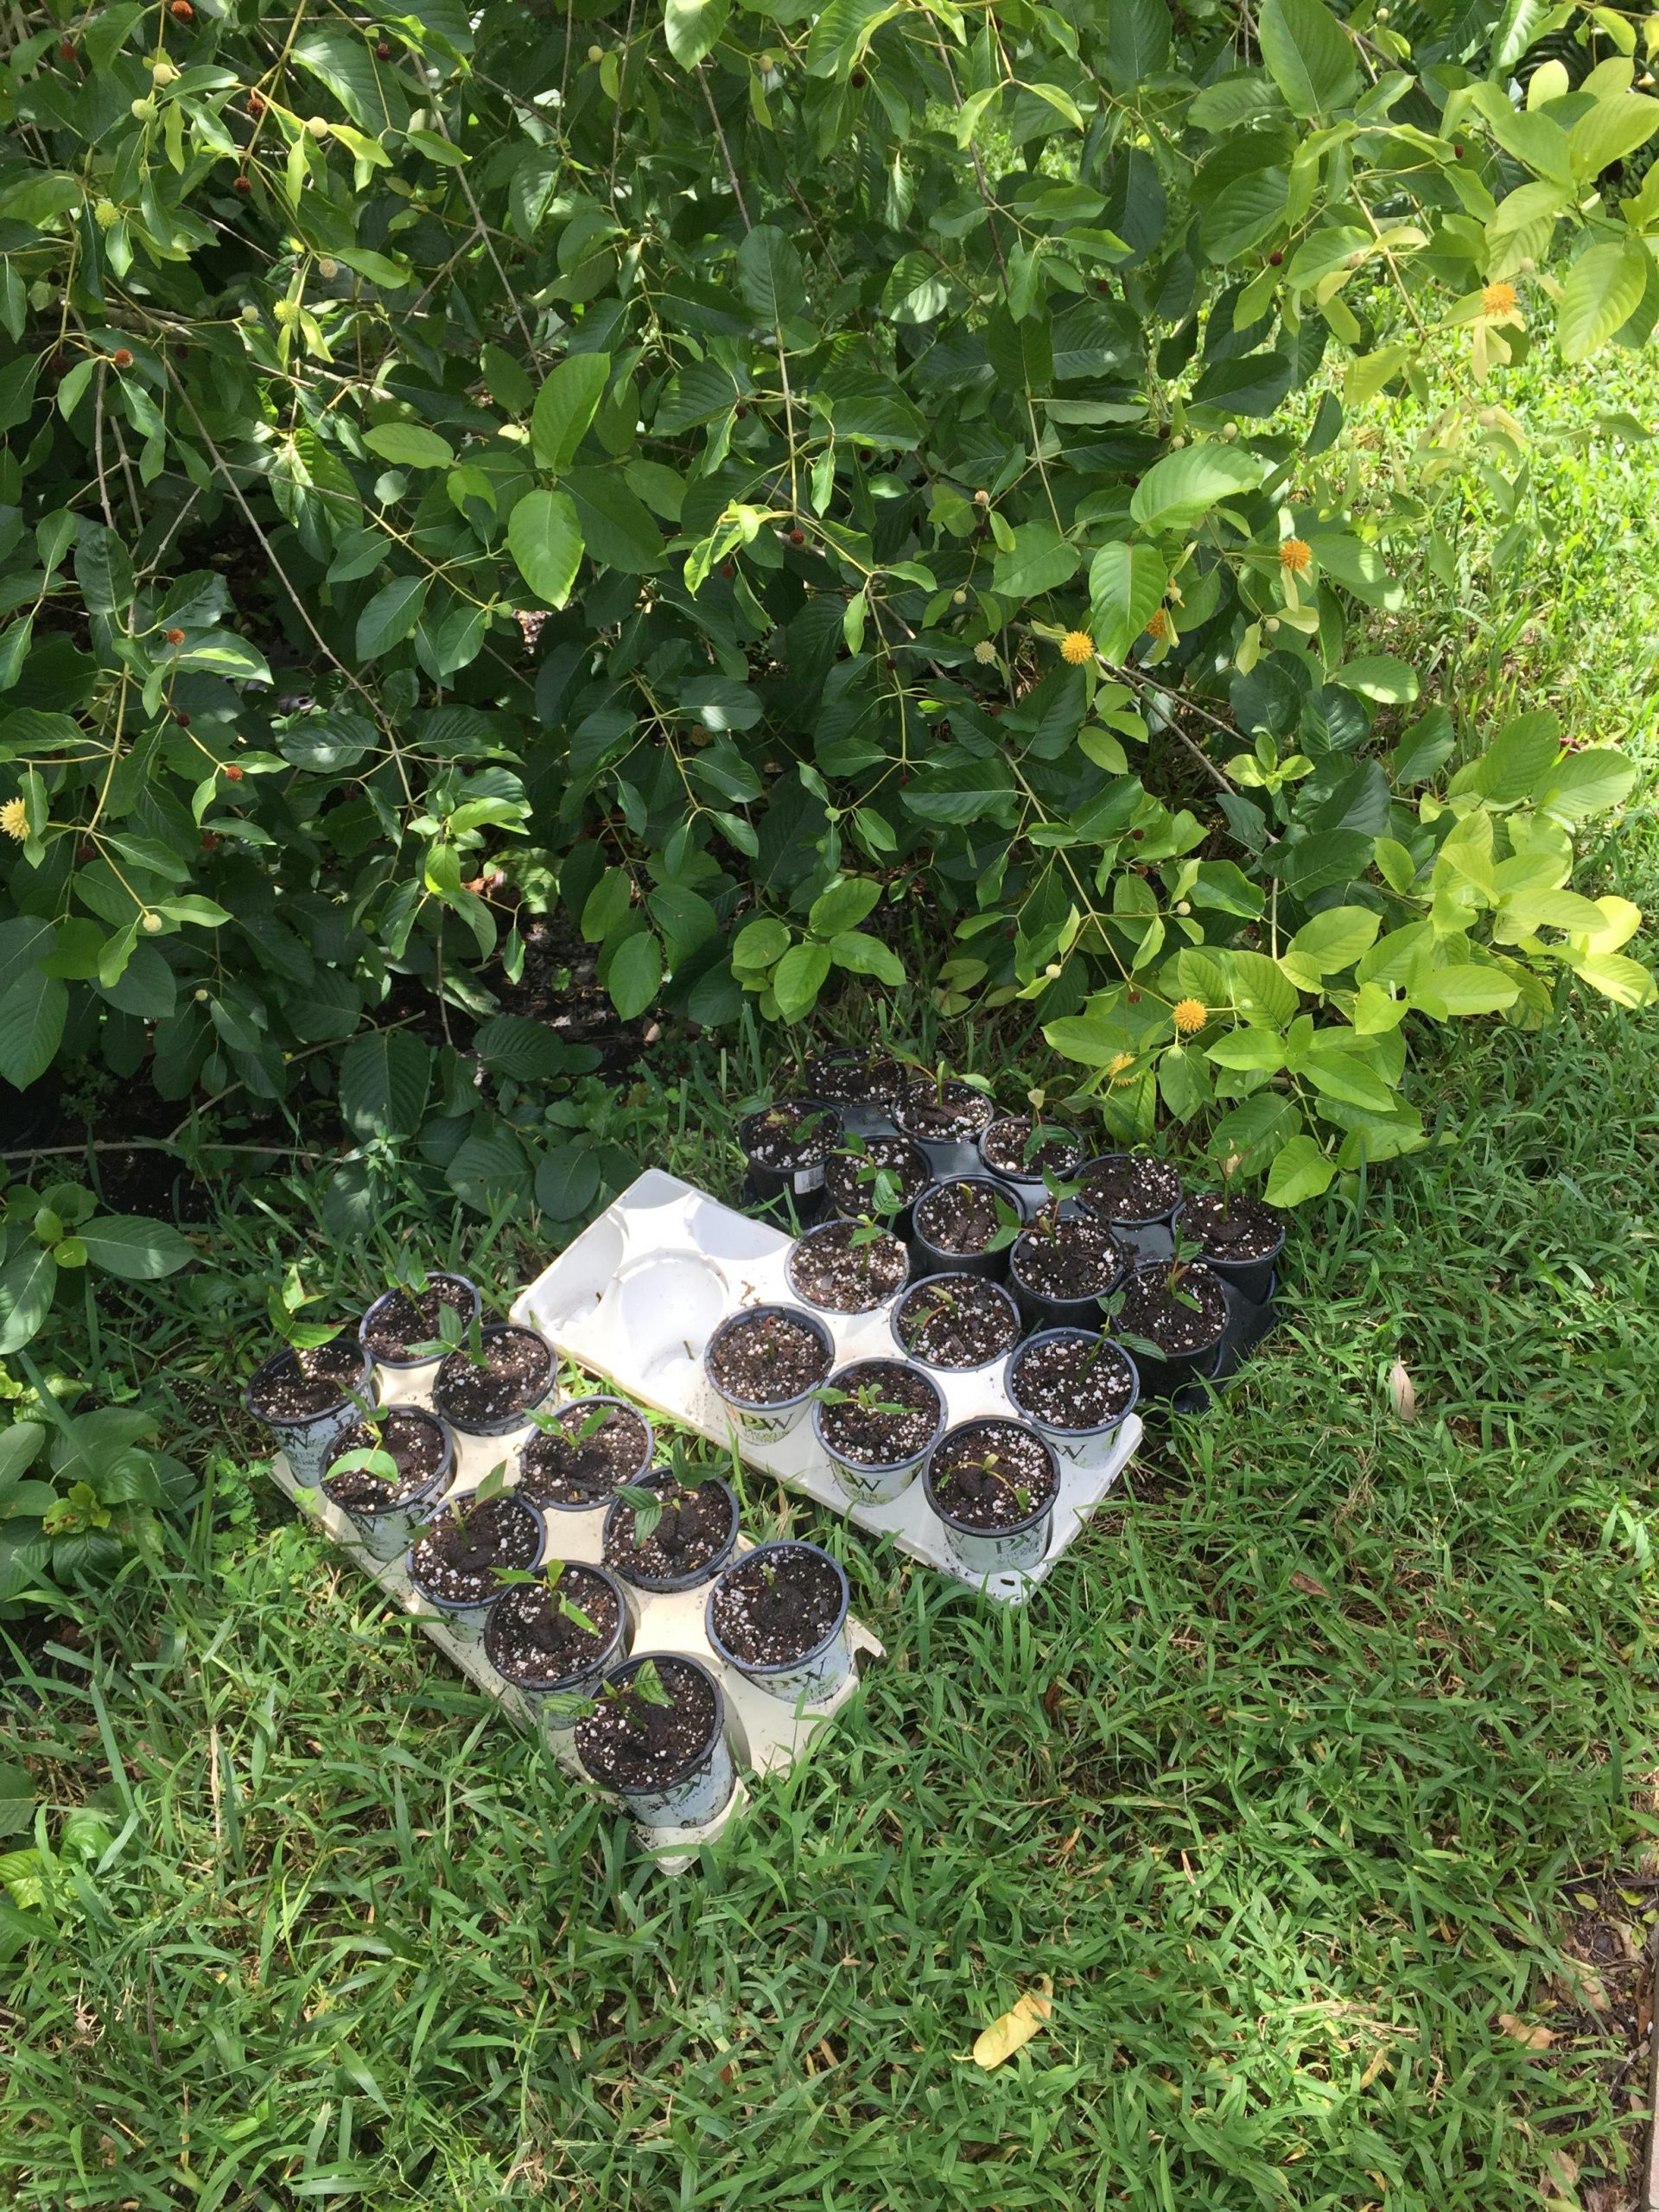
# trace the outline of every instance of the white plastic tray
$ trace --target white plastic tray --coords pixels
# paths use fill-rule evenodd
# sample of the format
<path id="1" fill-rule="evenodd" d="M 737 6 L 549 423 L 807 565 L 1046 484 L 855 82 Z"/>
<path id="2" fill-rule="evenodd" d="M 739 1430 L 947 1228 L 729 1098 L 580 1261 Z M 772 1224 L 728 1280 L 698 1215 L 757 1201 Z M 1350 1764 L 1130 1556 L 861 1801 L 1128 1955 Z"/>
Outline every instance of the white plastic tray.
<path id="1" fill-rule="evenodd" d="M 839 1690 L 823 1704 L 798 1708 L 754 1687 L 715 1654 L 705 1636 L 704 1612 L 711 1582 L 683 1592 L 662 1593 L 623 1586 L 633 1621 L 632 1650 L 689 1654 L 708 1667 L 721 1684 L 726 1704 L 728 1741 L 740 1778 L 731 1800 L 713 1821 L 689 1828 L 636 1828 L 641 1841 L 669 1872 L 689 1866 L 699 1845 L 717 1837 L 748 1802 L 741 1774 L 782 1771 L 793 1764 L 817 1731 L 857 1691 L 863 1669 L 885 1649 L 863 1624 L 849 1616 L 846 1626 L 854 1666 Z M 368 1554 L 348 1516 L 319 1492 L 302 1490 L 284 1455 L 276 1456 L 271 1471 L 280 1486 L 399 1606 L 416 1618 L 429 1637 L 468 1679 L 495 1699 L 515 1720 L 533 1732 L 539 1727 L 563 1770 L 591 1786 L 576 1755 L 573 1727 L 548 1720 L 532 1700 L 503 1681 L 486 1658 L 481 1643 L 458 1637 L 441 1615 L 429 1611 L 407 1579 L 402 1557 L 382 1562 Z M 544 1510 L 541 1516 L 548 1533 L 547 1559 L 602 1563 L 603 1506 L 587 1511 Z M 521 1444 L 537 1432 L 530 1424 L 500 1439 L 455 1435 L 456 1471 L 445 1498 L 468 1492 L 503 1459 L 511 1465 Z M 375 1371 L 384 1402 L 429 1407 L 436 1362 L 420 1369 Z M 737 1555 L 753 1548 L 751 1540 L 739 1534 Z"/>
<path id="2" fill-rule="evenodd" d="M 703 1371 L 702 1352 L 719 1322 L 743 1306 L 778 1302 L 798 1305 L 784 1274 L 791 1238 L 664 1172 L 640 1175 L 517 1300 L 511 1314 L 548 1337 L 564 1356 L 614 1383 L 623 1393 L 724 1445 L 730 1438 L 726 1415 Z M 899 1498 L 880 1506 L 849 1502 L 806 1418 L 776 1444 L 741 1441 L 745 1459 L 929 1564 L 1007 1604 L 1025 1602 L 1072 1541 L 1139 1446 L 1142 1424 L 1130 1414 L 1090 1458 L 1059 1461 L 1062 1478 L 1048 1554 L 1032 1568 L 983 1577 L 953 1557 L 917 1478 Z M 965 1374 L 929 1370 L 941 1387 L 950 1424 L 986 1414 L 1015 1415 L 997 1364 Z M 899 1357 L 885 1310 L 874 1316 L 823 1315 L 835 1340 L 836 1366 L 860 1357 Z"/>

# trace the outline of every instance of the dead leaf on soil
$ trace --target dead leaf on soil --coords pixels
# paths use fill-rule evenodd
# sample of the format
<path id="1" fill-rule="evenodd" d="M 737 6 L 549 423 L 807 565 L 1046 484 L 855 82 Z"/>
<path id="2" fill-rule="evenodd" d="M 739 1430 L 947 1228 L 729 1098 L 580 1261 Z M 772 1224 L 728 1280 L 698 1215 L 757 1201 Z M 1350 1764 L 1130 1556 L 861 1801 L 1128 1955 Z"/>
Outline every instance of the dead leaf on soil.
<path id="1" fill-rule="evenodd" d="M 1302 1594 L 1327 1599 L 1331 1596 L 1328 1589 L 1314 1578 L 1300 1570 L 1295 1570 L 1290 1578 L 1292 1587 Z"/>
<path id="2" fill-rule="evenodd" d="M 1416 1393 L 1410 1376 L 1403 1362 L 1397 1359 L 1393 1363 L 1389 1377 L 1389 1391 L 1394 1411 L 1399 1419 L 1407 1422 L 1415 1421 L 1417 1409 Z"/>
<path id="3" fill-rule="evenodd" d="M 1555 2039 L 1554 2031 L 1540 2024 L 1529 2024 L 1510 2013 L 1498 2015 L 1497 2026 L 1505 2036 L 1519 2043 L 1526 2049 L 1541 2050 L 1549 2048 Z"/>
<path id="4" fill-rule="evenodd" d="M 1014 2006 L 987 2027 L 976 2038 L 971 2053 L 974 2063 L 984 2070 L 994 2070 L 1034 2037 L 1052 2015 L 1052 1979 L 1044 1975 L 1036 1986 L 1023 1994 Z"/>
<path id="5" fill-rule="evenodd" d="M 1561 1972 L 1554 1977 L 1555 1984 L 1568 2002 L 1597 2012 L 1609 2010 L 1611 1999 L 1601 1974 L 1589 1962 L 1569 1956 L 1564 1960 Z"/>

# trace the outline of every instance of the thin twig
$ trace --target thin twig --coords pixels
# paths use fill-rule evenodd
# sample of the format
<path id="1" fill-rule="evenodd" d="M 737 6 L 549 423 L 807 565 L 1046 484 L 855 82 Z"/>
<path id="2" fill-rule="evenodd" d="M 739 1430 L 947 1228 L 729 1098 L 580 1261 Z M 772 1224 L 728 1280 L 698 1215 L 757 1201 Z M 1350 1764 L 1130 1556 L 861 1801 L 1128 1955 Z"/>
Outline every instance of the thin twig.
<path id="1" fill-rule="evenodd" d="M 753 226 L 743 196 L 728 142 L 701 61 L 696 72 L 707 104 L 730 184 L 746 232 L 751 232 Z"/>

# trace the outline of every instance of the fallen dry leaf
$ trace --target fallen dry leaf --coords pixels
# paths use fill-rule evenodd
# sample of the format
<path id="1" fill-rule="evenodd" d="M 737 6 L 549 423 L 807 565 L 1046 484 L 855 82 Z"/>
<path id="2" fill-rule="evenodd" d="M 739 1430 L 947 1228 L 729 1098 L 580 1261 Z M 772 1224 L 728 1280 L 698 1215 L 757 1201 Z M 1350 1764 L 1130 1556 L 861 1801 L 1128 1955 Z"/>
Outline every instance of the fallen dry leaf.
<path id="1" fill-rule="evenodd" d="M 1529 2050 L 1544 2050 L 1549 2048 L 1555 2039 L 1554 2032 L 1542 2025 L 1528 2024 L 1511 2013 L 1498 2015 L 1497 2026 L 1503 2034 Z"/>
<path id="2" fill-rule="evenodd" d="M 972 2049 L 973 2063 L 987 2071 L 997 2068 L 1036 2035 L 1052 2013 L 1052 1980 L 1044 1975 L 1035 1987 L 1025 1993 L 1012 2009 L 1001 2015 L 978 2036 Z"/>
<path id="3" fill-rule="evenodd" d="M 1409 1422 L 1415 1421 L 1417 1410 L 1416 1393 L 1410 1376 L 1403 1362 L 1396 1358 L 1389 1370 L 1389 1387 L 1390 1400 L 1396 1416 L 1403 1421 Z"/>
<path id="4" fill-rule="evenodd" d="M 1302 1594 L 1328 1599 L 1330 1595 L 1328 1589 L 1312 1576 L 1300 1570 L 1296 1570 L 1292 1574 L 1291 1580 L 1292 1587 Z"/>
<path id="5" fill-rule="evenodd" d="M 1362 2091 L 1370 2087 L 1391 2062 L 1390 2053 L 1385 2049 L 1379 2049 L 1373 2054 L 1362 2075 L 1358 2086 Z"/>

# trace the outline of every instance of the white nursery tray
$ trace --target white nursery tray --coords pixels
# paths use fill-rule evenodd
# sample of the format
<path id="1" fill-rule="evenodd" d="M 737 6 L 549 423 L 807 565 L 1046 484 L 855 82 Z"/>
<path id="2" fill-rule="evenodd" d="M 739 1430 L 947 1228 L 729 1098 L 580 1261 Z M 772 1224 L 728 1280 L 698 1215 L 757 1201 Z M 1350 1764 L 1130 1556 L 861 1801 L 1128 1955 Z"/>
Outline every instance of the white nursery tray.
<path id="1" fill-rule="evenodd" d="M 702 1352 L 721 1320 L 744 1306 L 799 1302 L 786 1283 L 784 1260 L 792 1240 L 783 1232 L 733 1210 L 677 1178 L 654 1169 L 640 1176 L 518 1297 L 511 1317 L 541 1331 L 565 1357 L 614 1383 L 622 1392 L 724 1446 L 731 1440 L 725 1412 L 703 1371 Z M 746 1460 L 940 1570 L 1006 1603 L 1024 1603 L 1071 1542 L 1139 1446 L 1142 1424 L 1130 1414 L 1090 1458 L 1059 1461 L 1062 1477 L 1047 1554 L 1029 1569 L 984 1576 L 954 1558 L 918 1478 L 895 1500 L 877 1506 L 848 1500 L 806 1418 L 775 1444 L 740 1440 Z M 988 1414 L 1019 1417 L 1002 1386 L 1000 1363 L 966 1374 L 930 1370 L 942 1389 L 950 1424 Z M 834 1338 L 836 1365 L 864 1357 L 900 1357 L 885 1308 L 874 1316 L 822 1315 Z"/>
<path id="2" fill-rule="evenodd" d="M 622 1584 L 632 1618 L 634 1653 L 683 1653 L 702 1661 L 720 1683 L 726 1706 L 728 1738 L 739 1779 L 727 1806 L 710 1821 L 686 1827 L 635 1827 L 640 1840 L 667 1871 L 682 1872 L 693 1862 L 697 1847 L 719 1836 L 748 1802 L 742 1775 L 784 1771 L 804 1751 L 813 1734 L 858 1691 L 862 1669 L 885 1649 L 864 1625 L 849 1616 L 845 1630 L 854 1663 L 846 1680 L 829 1700 L 811 1707 L 795 1707 L 756 1688 L 716 1656 L 705 1634 L 704 1612 L 711 1581 L 686 1592 L 657 1593 Z M 528 1698 L 500 1677 L 486 1656 L 482 1643 L 458 1636 L 444 1618 L 429 1610 L 407 1578 L 402 1556 L 383 1562 L 370 1554 L 348 1516 L 319 1491 L 302 1489 L 284 1454 L 272 1459 L 272 1475 L 289 1497 L 401 1607 L 456 1667 L 524 1728 L 541 1732 L 562 1769 L 593 1789 L 576 1755 L 573 1726 L 556 1726 Z M 603 1506 L 587 1511 L 543 1510 L 548 1559 L 602 1563 Z M 529 1425 L 502 1438 L 477 1438 L 454 1433 L 456 1470 L 445 1499 L 470 1491 L 503 1459 L 511 1465 L 520 1446 L 537 1432 Z M 383 1402 L 429 1407 L 435 1363 L 420 1369 L 375 1371 Z M 737 1556 L 754 1548 L 749 1539 L 739 1534 Z"/>

